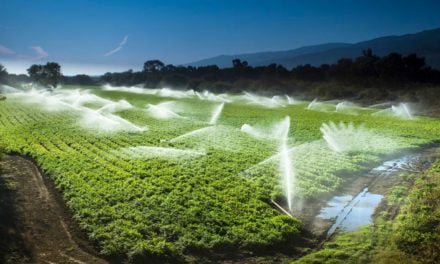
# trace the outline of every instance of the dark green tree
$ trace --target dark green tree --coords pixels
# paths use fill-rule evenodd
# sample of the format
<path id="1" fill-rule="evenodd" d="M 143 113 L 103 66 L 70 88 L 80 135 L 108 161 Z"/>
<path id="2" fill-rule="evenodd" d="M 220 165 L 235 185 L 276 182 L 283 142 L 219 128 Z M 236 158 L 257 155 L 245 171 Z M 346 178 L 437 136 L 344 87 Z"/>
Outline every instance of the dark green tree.
<path id="1" fill-rule="evenodd" d="M 27 70 L 29 75 L 32 80 L 33 81 L 38 83 L 44 86 L 52 88 L 56 88 L 62 77 L 61 70 L 61 66 L 57 63 L 53 62 L 49 62 L 45 64 L 47 65 L 33 65 Z"/>
<path id="2" fill-rule="evenodd" d="M 402 58 L 401 54 L 393 52 L 381 58 L 377 63 L 377 67 L 379 78 L 383 81 L 393 82 L 398 81 L 402 81 L 406 78 L 405 74 L 405 65 Z"/>
<path id="3" fill-rule="evenodd" d="M 5 67 L 4 66 L 0 64 L 0 83 L 6 83 L 8 75 L 8 73 Z"/>
<path id="4" fill-rule="evenodd" d="M 426 64 L 425 59 L 424 57 L 419 57 L 415 54 L 410 54 L 404 57 L 403 58 L 403 63 L 405 64 L 406 72 L 406 77 L 414 81 L 423 81 L 426 68 Z"/>
<path id="5" fill-rule="evenodd" d="M 72 84 L 87 85 L 91 85 L 95 84 L 94 80 L 89 76 L 84 74 L 77 74 L 79 75 L 71 76 L 64 76 L 63 81 L 63 83 L 68 84 Z"/>
<path id="6" fill-rule="evenodd" d="M 148 72 L 148 73 L 160 71 L 165 67 L 165 65 L 162 61 L 158 60 L 149 60 L 144 63 L 144 67 L 143 68 L 144 72 Z"/>
<path id="7" fill-rule="evenodd" d="M 362 51 L 363 56 L 357 57 L 354 62 L 355 72 L 353 73 L 357 74 L 358 81 L 359 80 L 367 80 L 377 78 L 378 75 L 376 67 L 376 64 L 380 58 L 377 56 L 373 54 L 372 50 L 369 48 L 367 49 Z"/>
<path id="8" fill-rule="evenodd" d="M 238 59 L 234 59 L 232 60 L 233 68 L 236 69 L 240 69 L 244 68 L 248 66 L 248 62 L 246 61 L 241 61 L 241 60 L 237 58 Z"/>

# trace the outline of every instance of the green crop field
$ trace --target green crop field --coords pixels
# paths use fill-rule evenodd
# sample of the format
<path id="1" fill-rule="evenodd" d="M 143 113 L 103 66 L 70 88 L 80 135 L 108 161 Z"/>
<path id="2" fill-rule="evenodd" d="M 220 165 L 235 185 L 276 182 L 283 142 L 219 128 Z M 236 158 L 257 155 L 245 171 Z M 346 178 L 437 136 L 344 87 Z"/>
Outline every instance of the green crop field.
<path id="1" fill-rule="evenodd" d="M 272 205 L 271 199 L 286 207 L 285 183 L 279 168 L 279 141 L 276 125 L 290 117 L 287 143 L 294 174 L 292 202 L 324 196 L 336 190 L 374 164 L 378 164 L 386 157 L 410 149 L 415 149 L 440 140 L 440 120 L 424 117 L 403 118 L 389 114 L 376 113 L 382 110 L 352 106 L 337 111 L 334 103 L 316 103 L 308 110 L 309 102 L 291 102 L 283 97 L 271 99 L 249 95 L 222 95 L 186 93 L 163 89 L 158 93 L 126 89 L 102 89 L 98 87 L 65 87 L 53 94 L 36 92 L 8 94 L 6 100 L 0 101 L 0 143 L 8 152 L 24 154 L 35 159 L 39 166 L 56 184 L 75 219 L 103 255 L 124 257 L 135 259 L 144 257 L 188 259 L 192 256 L 230 252 L 258 253 L 286 243 L 295 243 L 302 229 L 301 221 L 285 214 Z M 342 140 L 348 149 L 336 152 L 323 137 L 323 125 L 331 122 L 335 123 L 329 134 L 336 135 L 336 144 Z M 246 123 L 250 130 L 241 129 Z"/>

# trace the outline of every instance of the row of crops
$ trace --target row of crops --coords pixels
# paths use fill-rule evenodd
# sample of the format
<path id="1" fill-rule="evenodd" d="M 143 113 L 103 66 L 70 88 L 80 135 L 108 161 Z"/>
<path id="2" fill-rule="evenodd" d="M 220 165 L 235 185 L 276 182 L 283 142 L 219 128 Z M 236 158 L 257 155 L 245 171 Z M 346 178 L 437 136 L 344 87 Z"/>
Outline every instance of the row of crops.
<path id="1" fill-rule="evenodd" d="M 356 115 L 308 110 L 305 103 L 281 107 L 265 108 L 261 106 L 230 102 L 226 103 L 217 125 L 208 125 L 212 109 L 219 103 L 195 98 L 178 99 L 155 95 L 93 89 L 93 93 L 107 100 L 126 100 L 135 107 L 116 111 L 115 115 L 140 127 L 149 127 L 145 131 L 131 132 L 102 132 L 79 125 L 80 113 L 73 110 L 51 109 L 35 100 L 30 101 L 23 95 L 12 95 L 0 103 L 0 141 L 10 151 L 32 156 L 62 192 L 67 205 L 72 211 L 75 219 L 104 255 L 123 256 L 133 259 L 141 257 L 169 258 L 190 260 L 190 256 L 209 253 L 240 252 L 253 253 L 275 248 L 281 244 L 294 243 L 302 230 L 300 221 L 281 213 L 269 203 L 271 198 L 282 201 L 283 197 L 277 166 L 277 146 L 273 139 L 256 138 L 239 130 L 244 123 L 265 128 L 287 116 L 291 116 L 290 144 L 297 178 L 297 195 L 303 198 L 311 198 L 334 191 L 347 181 L 347 171 L 354 175 L 371 162 L 378 162 L 384 156 L 403 149 L 412 148 L 438 140 L 440 121 L 426 118 L 406 120 L 371 115 L 375 110 L 358 108 Z M 375 132 L 378 136 L 352 139 L 365 141 L 366 147 L 364 151 L 337 153 L 329 149 L 320 132 L 321 125 L 328 121 L 364 124 L 365 129 Z M 155 104 L 171 100 L 180 109 L 179 117 L 162 119 L 149 115 L 146 109 L 146 104 Z M 102 107 L 98 102 L 83 105 L 92 109 Z M 197 155 L 186 154 L 177 150 L 194 151 Z M 178 137 L 195 130 L 200 131 L 185 137 Z"/>

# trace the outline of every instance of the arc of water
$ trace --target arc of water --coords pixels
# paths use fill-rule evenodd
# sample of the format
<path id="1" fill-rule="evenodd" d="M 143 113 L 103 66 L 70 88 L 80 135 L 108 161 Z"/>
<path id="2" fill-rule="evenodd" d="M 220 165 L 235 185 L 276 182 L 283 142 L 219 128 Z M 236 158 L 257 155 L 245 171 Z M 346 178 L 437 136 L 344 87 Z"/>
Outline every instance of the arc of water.
<path id="1" fill-rule="evenodd" d="M 152 116 L 155 118 L 160 119 L 183 118 L 183 117 L 178 114 L 170 109 L 170 106 L 171 102 L 166 102 L 155 105 L 153 104 L 148 104 L 147 106 L 147 110 L 150 114 Z"/>
<path id="2" fill-rule="evenodd" d="M 289 105 L 291 104 L 295 104 L 295 100 L 291 97 L 289 95 L 285 95 L 286 98 Z"/>
<path id="3" fill-rule="evenodd" d="M 281 122 L 274 126 L 274 127 L 269 138 L 278 139 L 278 153 L 274 155 L 254 166 L 244 171 L 246 173 L 254 168 L 262 165 L 273 160 L 278 160 L 279 164 L 278 170 L 281 176 L 281 180 L 288 206 L 288 209 L 291 213 L 293 206 L 293 200 L 295 188 L 295 178 L 296 176 L 293 167 L 292 159 L 291 150 L 288 145 L 288 138 L 290 127 L 290 117 L 286 116 Z M 241 129 L 241 131 L 248 133 L 258 138 L 259 137 L 267 138 L 267 135 L 263 135 L 248 124 L 244 124 Z"/>
<path id="4" fill-rule="evenodd" d="M 287 201 L 288 207 L 291 213 L 293 205 L 292 207 L 294 193 L 295 175 L 293 169 L 292 158 L 288 146 L 288 136 L 290 128 L 290 118 L 291 117 L 287 116 L 280 125 L 279 131 L 280 139 L 279 151 L 280 155 L 279 168 L 281 174 L 283 178 L 283 185 Z"/>
<path id="5" fill-rule="evenodd" d="M 217 122 L 221 114 L 224 107 L 224 103 L 222 103 L 218 105 L 214 110 L 211 118 L 209 122 L 210 125 L 215 125 Z"/>
<path id="6" fill-rule="evenodd" d="M 318 101 L 316 97 L 312 102 L 311 101 L 307 107 L 307 109 L 313 109 L 318 103 Z"/>
<path id="7" fill-rule="evenodd" d="M 182 139 L 192 136 L 204 133 L 211 130 L 211 129 L 215 129 L 215 127 L 209 126 L 201 128 L 194 130 L 193 130 L 184 134 L 171 139 L 170 138 L 170 142 L 176 142 Z"/>

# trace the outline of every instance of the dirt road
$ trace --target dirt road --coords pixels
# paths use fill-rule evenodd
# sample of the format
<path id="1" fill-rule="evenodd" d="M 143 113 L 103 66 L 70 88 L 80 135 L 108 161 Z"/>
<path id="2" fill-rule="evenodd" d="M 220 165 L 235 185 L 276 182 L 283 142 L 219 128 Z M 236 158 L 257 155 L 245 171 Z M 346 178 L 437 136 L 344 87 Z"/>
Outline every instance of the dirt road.
<path id="1" fill-rule="evenodd" d="M 7 256 L 3 251 L 4 256 L 0 258 L 0 262 L 12 263 L 16 261 L 30 263 L 73 263 L 77 264 L 92 263 L 109 263 L 100 258 L 71 220 L 68 212 L 54 190 L 50 191 L 51 184 L 45 181 L 35 165 L 30 161 L 18 156 L 4 156 L 0 161 L 2 190 L 0 197 L 3 204 L 8 205 L 1 208 L 0 216 L 4 216 L 0 219 L 2 227 L 0 235 L 6 235 L 5 244 L 14 247 L 12 255 Z"/>

